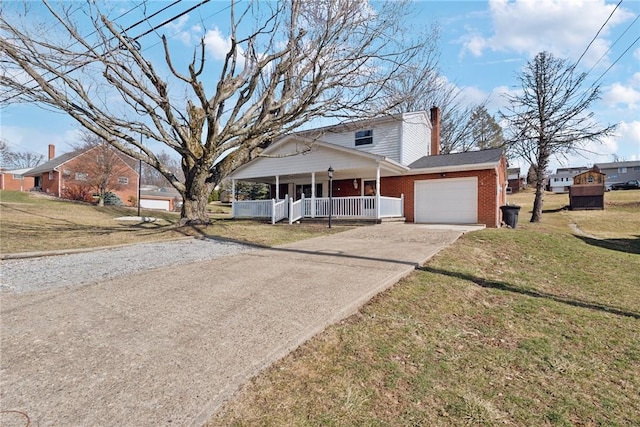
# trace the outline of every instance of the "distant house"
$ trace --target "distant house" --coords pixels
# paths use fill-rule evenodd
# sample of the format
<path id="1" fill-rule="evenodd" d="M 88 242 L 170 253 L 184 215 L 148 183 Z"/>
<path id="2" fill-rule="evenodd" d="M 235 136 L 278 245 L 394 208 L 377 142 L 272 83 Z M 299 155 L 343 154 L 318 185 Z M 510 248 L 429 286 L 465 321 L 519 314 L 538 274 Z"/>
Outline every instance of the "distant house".
<path id="1" fill-rule="evenodd" d="M 4 169 L 0 170 L 0 190 L 29 191 L 34 187 L 34 177 L 25 176 L 25 174 L 31 170 L 31 168 L 22 168 L 24 169 L 6 170 Z"/>
<path id="2" fill-rule="evenodd" d="M 287 218 L 291 222 L 303 218 L 325 218 L 331 216 L 341 219 L 369 219 L 380 221 L 385 218 L 395 218 L 417 223 L 433 223 L 484 224 L 488 227 L 499 227 L 501 222 L 500 206 L 506 203 L 506 161 L 502 148 L 441 155 L 440 150 L 440 111 L 435 106 L 430 113 L 423 111 L 405 113 L 297 132 L 283 137 L 264 150 L 263 155 L 240 167 L 228 177 L 232 182 L 233 195 L 236 181 L 264 183 L 270 186 L 273 200 L 255 200 L 233 201 L 233 217 L 268 217 L 273 223 Z"/>
<path id="3" fill-rule="evenodd" d="M 89 192 L 95 191 L 90 184 L 94 177 L 97 159 L 102 155 L 98 147 L 78 150 L 55 157 L 55 146 L 50 143 L 48 153 L 48 161 L 28 171 L 25 175 L 34 179 L 34 188 L 56 197 L 78 200 L 80 191 Z M 111 192 L 115 193 L 124 204 L 134 205 L 137 198 L 139 176 L 136 170 L 137 161 L 117 151 L 113 159 L 113 183 Z"/>
<path id="4" fill-rule="evenodd" d="M 507 194 L 518 193 L 524 186 L 523 178 L 520 177 L 520 168 L 507 168 L 507 177 L 508 181 L 507 190 Z"/>
<path id="5" fill-rule="evenodd" d="M 576 175 L 586 171 L 590 169 L 585 166 L 581 167 L 574 167 L 558 168 L 555 174 L 549 175 L 548 180 L 547 190 L 556 193 L 568 193 L 570 188 L 573 183 L 573 179 Z"/>
<path id="6" fill-rule="evenodd" d="M 145 189 L 140 191 L 140 208 L 170 211 L 174 211 L 182 207 L 182 197 L 178 191 L 173 188 L 162 187 L 157 189 Z"/>
<path id="7" fill-rule="evenodd" d="M 604 209 L 605 175 L 599 171 L 597 167 L 592 168 L 594 169 L 573 176 L 573 185 L 569 188 L 570 210 L 599 210 Z"/>
<path id="8" fill-rule="evenodd" d="M 603 173 L 606 175 L 606 180 L 605 184 L 608 188 L 611 184 L 634 180 L 640 180 L 640 161 L 622 161 L 624 162 L 600 163 L 595 164 L 599 169 Z"/>

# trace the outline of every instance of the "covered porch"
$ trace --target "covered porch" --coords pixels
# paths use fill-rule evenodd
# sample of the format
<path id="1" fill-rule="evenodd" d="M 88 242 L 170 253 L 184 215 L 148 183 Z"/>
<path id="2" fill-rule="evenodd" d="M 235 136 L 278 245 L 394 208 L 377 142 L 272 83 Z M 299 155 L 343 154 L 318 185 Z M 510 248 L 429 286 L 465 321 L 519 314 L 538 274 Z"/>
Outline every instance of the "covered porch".
<path id="1" fill-rule="evenodd" d="M 275 224 L 280 221 L 287 220 L 292 223 L 301 219 L 327 218 L 357 220 L 381 220 L 385 218 L 404 218 L 404 197 L 395 193 L 393 197 L 385 196 L 385 189 L 381 187 L 381 178 L 387 176 L 397 176 L 407 168 L 382 156 L 348 149 L 323 142 L 315 141 L 311 150 L 302 151 L 298 140 L 290 140 L 280 145 L 277 151 L 256 159 L 239 169 L 230 176 L 232 183 L 232 217 L 237 218 L 265 218 Z M 270 200 L 235 200 L 237 181 L 261 183 L 270 185 Z M 296 150 L 302 152 L 295 154 Z"/>

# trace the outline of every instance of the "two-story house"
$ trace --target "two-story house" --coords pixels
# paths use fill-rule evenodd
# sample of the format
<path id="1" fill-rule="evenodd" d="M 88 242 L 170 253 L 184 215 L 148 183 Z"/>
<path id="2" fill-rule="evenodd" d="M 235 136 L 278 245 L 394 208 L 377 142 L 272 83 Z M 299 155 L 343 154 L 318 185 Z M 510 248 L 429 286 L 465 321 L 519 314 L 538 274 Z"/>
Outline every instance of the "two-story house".
<path id="1" fill-rule="evenodd" d="M 507 183 L 506 164 L 502 149 L 496 149 L 440 155 L 440 110 L 434 106 L 429 113 L 423 111 L 406 113 L 303 131 L 285 136 L 264 150 L 261 156 L 239 168 L 229 176 L 234 187 L 237 180 L 264 183 L 271 185 L 273 201 L 234 201 L 233 213 L 235 217 L 250 217 L 263 216 L 276 221 L 288 218 L 290 222 L 304 217 L 321 218 L 333 215 L 337 218 L 366 218 L 378 220 L 389 217 L 400 217 L 409 222 L 430 223 L 478 223 L 497 228 L 501 222 L 500 206 L 505 204 Z"/>
<path id="2" fill-rule="evenodd" d="M 623 162 L 601 163 L 597 163 L 596 165 L 602 173 L 606 175 L 605 185 L 609 188 L 611 184 L 616 183 L 625 182 L 631 180 L 640 180 L 640 161 L 621 161 Z"/>

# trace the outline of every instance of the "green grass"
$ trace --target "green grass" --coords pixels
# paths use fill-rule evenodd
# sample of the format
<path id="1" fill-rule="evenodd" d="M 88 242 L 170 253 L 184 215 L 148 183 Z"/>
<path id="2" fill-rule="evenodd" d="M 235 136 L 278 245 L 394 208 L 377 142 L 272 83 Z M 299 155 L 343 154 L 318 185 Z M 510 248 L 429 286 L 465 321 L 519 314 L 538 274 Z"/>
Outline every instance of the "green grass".
<path id="1" fill-rule="evenodd" d="M 640 424 L 640 255 L 632 250 L 637 246 L 640 216 L 634 206 L 640 201 L 640 191 L 632 194 L 607 194 L 608 204 L 603 212 L 556 211 L 569 196 L 548 195 L 543 220 L 540 224 L 527 223 L 533 194 L 517 195 L 522 208 L 518 229 L 489 229 L 466 235 L 415 273 L 375 299 L 350 318 L 327 329 L 252 381 L 209 425 L 255 426 L 419 426 L 566 426 L 583 425 L 630 426 Z M 568 224 L 575 222 L 595 237 L 589 241 L 575 236 Z M 629 244 L 612 247 L 604 243 L 612 233 Z"/>
<path id="2" fill-rule="evenodd" d="M 140 215 L 158 218 L 155 222 L 142 222 L 120 221 L 115 218 L 126 216 L 137 216 L 137 208 L 107 206 L 103 207 L 55 199 L 32 193 L 12 191 L 0 191 L 0 253 L 5 254 L 109 246 L 180 238 L 188 236 L 223 238 L 265 246 L 271 246 L 345 230 L 345 226 L 336 226 L 329 230 L 325 224 L 279 224 L 275 226 L 258 221 L 242 221 L 230 220 L 229 206 L 212 204 L 209 210 L 213 223 L 208 226 L 189 227 L 179 226 L 179 213 L 159 211 L 142 210 Z"/>

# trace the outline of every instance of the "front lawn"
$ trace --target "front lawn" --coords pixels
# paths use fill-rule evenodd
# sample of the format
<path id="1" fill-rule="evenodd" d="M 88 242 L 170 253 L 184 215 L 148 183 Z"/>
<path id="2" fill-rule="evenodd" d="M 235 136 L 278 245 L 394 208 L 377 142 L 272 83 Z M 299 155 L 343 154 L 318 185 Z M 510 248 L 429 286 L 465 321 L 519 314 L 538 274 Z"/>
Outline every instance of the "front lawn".
<path id="1" fill-rule="evenodd" d="M 253 380 L 209 425 L 258 426 L 418 426 L 498 426 L 640 425 L 640 257 L 638 247 L 640 228 L 640 192 L 607 192 L 605 211 L 574 212 L 559 209 L 568 203 L 568 195 L 547 195 L 542 223 L 529 224 L 533 193 L 515 195 L 509 200 L 522 206 L 517 229 L 489 229 L 464 236 L 421 269 L 369 303 L 355 315 L 320 334 Z M 573 235 L 572 223 L 590 237 Z"/>

